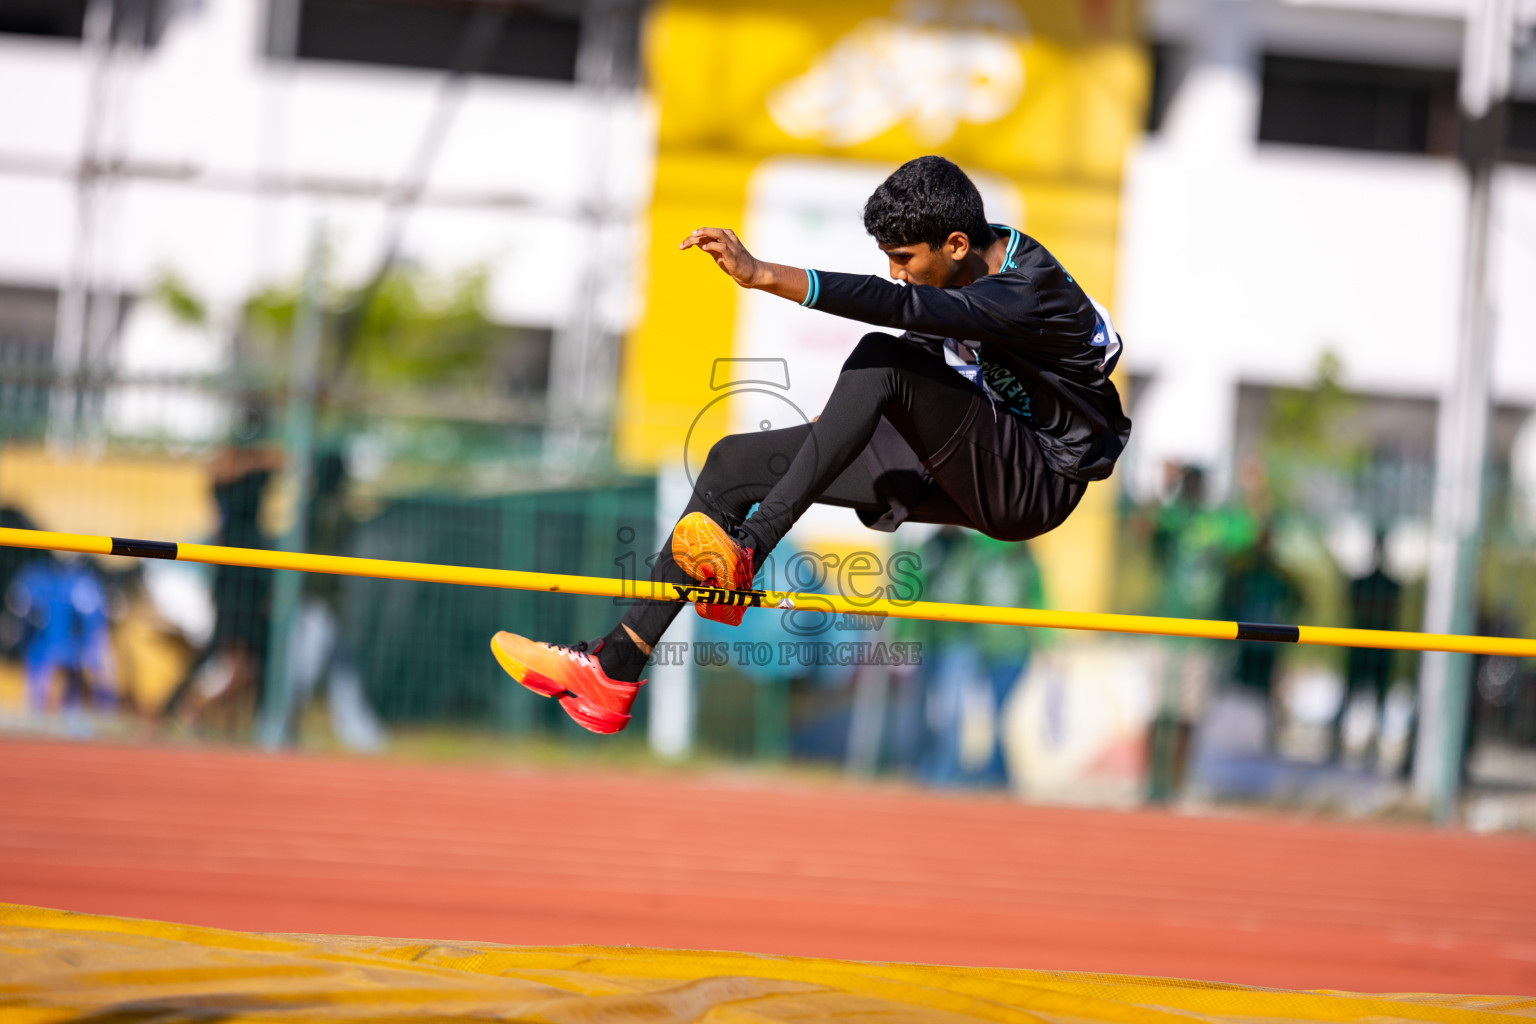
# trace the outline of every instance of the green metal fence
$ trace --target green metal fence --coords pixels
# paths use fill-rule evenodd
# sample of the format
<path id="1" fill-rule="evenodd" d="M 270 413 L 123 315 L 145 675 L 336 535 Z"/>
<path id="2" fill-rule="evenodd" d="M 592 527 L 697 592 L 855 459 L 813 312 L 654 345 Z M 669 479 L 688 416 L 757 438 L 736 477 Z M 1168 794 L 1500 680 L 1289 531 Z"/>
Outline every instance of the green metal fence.
<path id="1" fill-rule="evenodd" d="M 480 724 L 520 733 L 566 730 L 569 723 L 557 707 L 513 684 L 488 655 L 488 639 L 500 628 L 560 643 L 591 639 L 609 630 L 618 611 L 611 600 L 599 598 L 349 578 L 343 587 L 344 640 L 354 650 L 374 706 L 388 722 Z M 460 565 L 613 576 L 626 555 L 654 547 L 654 483 L 643 478 L 603 487 L 524 493 L 474 499 L 428 496 L 392 499 L 381 512 L 359 528 L 353 552 L 359 556 Z"/>

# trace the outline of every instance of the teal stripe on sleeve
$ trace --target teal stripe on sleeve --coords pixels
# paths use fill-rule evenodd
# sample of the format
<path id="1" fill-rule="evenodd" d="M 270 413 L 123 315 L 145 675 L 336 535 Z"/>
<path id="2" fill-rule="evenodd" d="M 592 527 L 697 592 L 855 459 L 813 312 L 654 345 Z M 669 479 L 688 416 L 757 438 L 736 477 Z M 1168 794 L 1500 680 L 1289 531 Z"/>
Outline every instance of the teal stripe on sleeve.
<path id="1" fill-rule="evenodd" d="M 816 302 L 819 296 L 819 277 L 815 269 L 804 268 L 808 279 L 808 288 L 806 297 L 799 303 L 803 306 L 814 308 Z"/>

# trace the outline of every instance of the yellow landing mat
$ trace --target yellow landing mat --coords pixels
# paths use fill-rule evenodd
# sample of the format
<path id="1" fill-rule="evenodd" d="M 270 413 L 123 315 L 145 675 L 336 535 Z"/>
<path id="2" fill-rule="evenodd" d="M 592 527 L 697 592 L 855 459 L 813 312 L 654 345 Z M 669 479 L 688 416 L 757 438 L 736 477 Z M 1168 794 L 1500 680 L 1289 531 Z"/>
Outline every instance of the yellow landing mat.
<path id="1" fill-rule="evenodd" d="M 642 1020 L 648 1023 L 759 1024 L 836 1021 L 840 1024 L 946 1024 L 966 1021 L 1157 1024 L 1273 1024 L 1286 1021 L 1513 1023 L 1536 1015 L 1533 998 L 1300 992 L 1128 976 L 926 966 L 636 948 L 501 946 L 362 937 L 247 933 L 0 904 L 0 1022 L 11 1023 L 138 1024 L 333 1021 L 426 1022 L 505 1020 L 574 1024 Z"/>

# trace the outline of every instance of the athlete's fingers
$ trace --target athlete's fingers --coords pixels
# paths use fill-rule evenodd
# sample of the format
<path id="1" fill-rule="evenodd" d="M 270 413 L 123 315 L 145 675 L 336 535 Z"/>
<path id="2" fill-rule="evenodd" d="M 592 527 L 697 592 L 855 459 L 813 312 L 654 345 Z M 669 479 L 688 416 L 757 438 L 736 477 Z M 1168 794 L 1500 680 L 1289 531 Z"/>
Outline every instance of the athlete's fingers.
<path id="1" fill-rule="evenodd" d="M 718 239 L 722 237 L 721 229 L 706 227 L 701 227 L 693 231 L 680 245 L 680 249 L 685 249 L 691 246 L 698 245 L 705 239 Z"/>
<path id="2" fill-rule="evenodd" d="M 704 227 L 694 230 L 680 245 L 680 249 L 695 247 L 709 254 L 723 272 L 744 285 L 755 262 L 731 229 Z"/>

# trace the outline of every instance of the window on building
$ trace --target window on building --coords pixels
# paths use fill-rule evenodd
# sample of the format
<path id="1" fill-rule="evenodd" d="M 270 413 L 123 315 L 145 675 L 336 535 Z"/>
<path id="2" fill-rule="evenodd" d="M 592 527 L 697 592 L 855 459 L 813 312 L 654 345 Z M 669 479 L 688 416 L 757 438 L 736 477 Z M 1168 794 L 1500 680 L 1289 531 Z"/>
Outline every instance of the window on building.
<path id="1" fill-rule="evenodd" d="M 429 69 L 451 69 L 467 27 L 478 12 L 475 4 L 437 0 L 302 0 L 298 14 L 296 54 L 299 58 Z M 579 15 L 571 7 L 534 9 L 529 5 L 519 5 L 505 14 L 498 38 L 477 73 L 574 82 L 581 23 Z"/>
<path id="2" fill-rule="evenodd" d="M 88 0 L 0 0 L 0 33 L 77 40 L 83 39 Z M 112 13 L 113 34 L 117 43 L 135 46 L 156 46 L 176 9 L 176 0 L 115 0 Z"/>
<path id="3" fill-rule="evenodd" d="M 53 367 L 55 322 L 58 299 L 56 291 L 46 289 L 0 285 L 0 428 L 9 436 L 37 436 L 46 420 Z"/>
<path id="4" fill-rule="evenodd" d="M 1454 71 L 1333 61 L 1273 55 L 1264 58 L 1259 133 L 1260 141 L 1386 152 L 1437 154 L 1454 154 L 1457 139 L 1456 78 Z"/>
<path id="5" fill-rule="evenodd" d="M 1525 162 L 1536 162 L 1536 101 L 1527 100 L 1511 102 L 1507 110 L 1506 145 L 1511 155 Z"/>
<path id="6" fill-rule="evenodd" d="M 505 344 L 498 349 L 497 370 L 504 391 L 510 396 L 525 397 L 542 395 L 548 390 L 550 366 L 554 332 L 548 328 L 517 327 L 509 329 Z"/>
<path id="7" fill-rule="evenodd" d="M 1145 125 L 1146 130 L 1150 135 L 1159 132 L 1174 94 L 1182 80 L 1184 50 L 1180 47 L 1164 43 L 1153 43 L 1150 49 L 1151 79 Z"/>
<path id="8" fill-rule="evenodd" d="M 0 0 L 0 33 L 75 39 L 82 39 L 86 0 Z"/>

